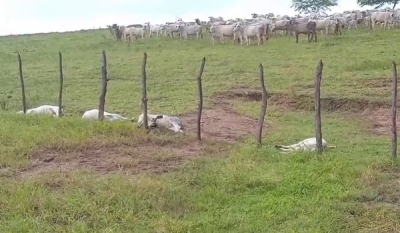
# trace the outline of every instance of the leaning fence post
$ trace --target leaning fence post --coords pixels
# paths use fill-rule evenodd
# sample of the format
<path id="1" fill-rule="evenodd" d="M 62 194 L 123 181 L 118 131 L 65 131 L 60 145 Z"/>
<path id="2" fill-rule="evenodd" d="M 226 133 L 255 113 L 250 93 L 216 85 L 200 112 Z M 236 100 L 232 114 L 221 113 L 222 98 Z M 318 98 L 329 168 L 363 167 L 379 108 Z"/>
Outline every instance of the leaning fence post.
<path id="1" fill-rule="evenodd" d="M 262 94 L 262 106 L 261 111 L 258 122 L 258 128 L 257 141 L 259 146 L 263 145 L 262 144 L 262 131 L 264 123 L 264 121 L 266 113 L 268 97 L 268 94 L 266 88 L 265 89 L 264 72 L 263 65 L 260 63 L 259 67 L 260 71 L 260 82 Z"/>
<path id="2" fill-rule="evenodd" d="M 59 65 L 60 83 L 59 92 L 58 107 L 59 105 L 58 113 L 59 117 L 62 117 L 62 100 L 63 84 L 64 80 L 63 73 L 62 56 L 62 54 L 60 50 L 59 52 Z"/>
<path id="3" fill-rule="evenodd" d="M 396 123 L 397 117 L 397 66 L 395 62 L 393 60 L 392 67 L 393 78 L 393 82 L 392 89 L 393 87 L 392 96 L 392 130 L 391 128 L 392 134 L 392 157 L 393 163 L 397 157 L 397 121 Z"/>
<path id="4" fill-rule="evenodd" d="M 107 61 L 106 54 L 105 50 L 103 50 L 102 55 L 102 86 L 100 95 L 99 100 L 99 109 L 98 118 L 100 121 L 104 119 L 105 104 L 105 100 L 107 91 L 107 83 L 109 80 L 107 76 Z"/>
<path id="5" fill-rule="evenodd" d="M 202 80 L 202 75 L 203 73 L 206 60 L 206 59 L 207 58 L 203 57 L 199 73 L 197 78 L 198 88 L 199 99 L 198 102 L 198 107 L 197 126 L 197 138 L 200 142 L 201 140 L 201 120 L 203 104 L 203 99 Z"/>
<path id="6" fill-rule="evenodd" d="M 146 75 L 146 70 L 147 58 L 147 54 L 145 51 L 144 56 L 142 62 L 142 108 L 143 118 L 143 122 L 145 129 L 148 129 L 148 118 L 147 111 L 148 113 L 147 104 L 147 94 Z"/>
<path id="7" fill-rule="evenodd" d="M 318 65 L 317 69 L 315 81 L 315 127 L 317 152 L 321 154 L 323 150 L 322 141 L 322 134 L 321 119 L 320 98 L 320 90 L 322 75 L 323 67 L 323 63 L 321 59 Z"/>
<path id="8" fill-rule="evenodd" d="M 22 62 L 21 57 L 19 51 L 18 53 L 19 70 L 19 73 L 20 79 L 22 94 L 22 101 L 23 113 L 26 114 L 26 101 L 25 88 L 23 75 L 22 70 Z"/>

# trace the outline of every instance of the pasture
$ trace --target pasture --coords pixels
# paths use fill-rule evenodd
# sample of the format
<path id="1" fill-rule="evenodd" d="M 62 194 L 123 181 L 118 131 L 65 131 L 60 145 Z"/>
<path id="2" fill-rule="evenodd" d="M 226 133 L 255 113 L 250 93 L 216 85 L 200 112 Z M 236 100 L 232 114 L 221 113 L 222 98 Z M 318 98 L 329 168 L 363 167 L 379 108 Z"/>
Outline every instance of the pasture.
<path id="1" fill-rule="evenodd" d="M 229 39 L 225 45 L 212 45 L 208 35 L 201 41 L 184 42 L 165 38 L 133 42 L 130 46 L 112 40 L 107 30 L 60 33 L 0 38 L 0 100 L 6 101 L 6 110 L 0 114 L 0 232 L 290 232 L 400 232 L 399 168 L 390 162 L 390 130 L 391 61 L 398 61 L 399 47 L 395 47 L 400 30 L 370 32 L 361 28 L 341 36 L 319 37 L 318 43 L 307 43 L 304 35 L 298 45 L 293 37 L 270 38 L 267 45 L 244 47 L 233 45 Z M 147 134 L 129 122 L 85 122 L 80 117 L 84 110 L 97 108 L 101 79 L 100 59 L 103 48 L 107 51 L 109 80 L 105 110 L 136 118 L 140 113 L 139 103 L 141 94 L 141 63 L 144 51 L 148 54 L 147 72 L 148 102 L 150 111 L 179 115 L 190 132 L 187 136 L 153 132 Z M 273 146 L 277 144 L 290 144 L 314 135 L 313 89 L 316 67 L 320 58 L 324 63 L 321 93 L 322 99 L 322 132 L 325 139 L 337 148 L 320 155 L 309 153 L 280 154 Z M 64 54 L 64 118 L 15 115 L 22 108 L 16 51 L 22 55 L 28 107 L 34 107 L 44 104 L 57 104 L 58 90 L 58 50 Z M 267 89 L 270 93 L 262 148 L 257 147 L 254 139 L 260 106 L 258 63 L 264 64 Z M 207 60 L 203 76 L 205 107 L 203 111 L 203 143 L 195 141 L 195 113 L 197 98 L 196 77 L 204 55 Z"/>

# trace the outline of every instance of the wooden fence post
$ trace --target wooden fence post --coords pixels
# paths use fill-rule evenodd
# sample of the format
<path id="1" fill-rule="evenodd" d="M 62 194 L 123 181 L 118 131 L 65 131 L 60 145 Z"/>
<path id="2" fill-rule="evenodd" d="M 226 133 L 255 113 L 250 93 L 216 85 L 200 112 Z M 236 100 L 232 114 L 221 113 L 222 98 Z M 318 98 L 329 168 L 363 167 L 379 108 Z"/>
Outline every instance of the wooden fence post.
<path id="1" fill-rule="evenodd" d="M 145 51 L 144 56 L 142 62 L 142 105 L 141 103 L 142 109 L 143 117 L 143 123 L 146 130 L 148 129 L 148 118 L 147 111 L 148 113 L 147 102 L 147 93 L 146 76 L 146 72 L 147 58 L 147 54 Z"/>
<path id="2" fill-rule="evenodd" d="M 393 78 L 393 82 L 392 89 L 393 87 L 392 96 L 392 130 L 391 128 L 392 134 L 392 159 L 394 163 L 397 157 L 397 121 L 396 123 L 397 117 L 397 67 L 395 62 L 393 60 L 392 67 Z"/>
<path id="3" fill-rule="evenodd" d="M 60 50 L 59 53 L 59 63 L 60 85 L 59 90 L 58 107 L 59 105 L 58 113 L 59 117 L 62 117 L 62 112 L 63 114 L 62 107 L 62 100 L 63 84 L 64 80 L 63 73 L 62 56 L 62 54 Z"/>
<path id="4" fill-rule="evenodd" d="M 26 114 L 26 109 L 27 109 L 26 105 L 26 101 L 25 88 L 23 75 L 22 70 L 22 62 L 21 57 L 19 51 L 18 53 L 19 70 L 19 73 L 20 79 L 22 94 L 22 101 L 23 113 Z"/>
<path id="5" fill-rule="evenodd" d="M 263 65 L 260 63 L 259 67 L 260 71 L 260 82 L 262 94 L 262 106 L 261 111 L 258 122 L 258 128 L 257 141 L 259 146 L 263 145 L 262 144 L 262 131 L 264 123 L 264 119 L 266 114 L 268 98 L 268 94 L 266 88 L 265 89 L 264 72 Z"/>
<path id="6" fill-rule="evenodd" d="M 105 50 L 103 50 L 102 55 L 102 86 L 100 95 L 99 100 L 99 110 L 98 117 L 99 121 L 102 121 L 104 118 L 105 105 L 105 101 L 107 90 L 107 83 L 109 80 L 107 76 L 107 61 L 106 54 Z"/>
<path id="7" fill-rule="evenodd" d="M 5 111 L 6 109 L 6 101 L 5 100 L 1 100 L 0 104 L 1 106 L 1 110 Z"/>
<path id="8" fill-rule="evenodd" d="M 201 120 L 203 104 L 203 99 L 202 80 L 202 75 L 203 73 L 206 60 L 206 59 L 207 58 L 203 57 L 199 73 L 197 78 L 198 90 L 199 98 L 198 102 L 198 106 L 197 125 L 197 138 L 200 142 L 201 140 Z"/>
<path id="9" fill-rule="evenodd" d="M 322 139 L 322 132 L 321 119 L 320 98 L 320 90 L 322 75 L 323 67 L 323 63 L 321 59 L 318 65 L 317 69 L 315 81 L 315 127 L 317 151 L 318 153 L 322 153 L 323 152 Z"/>

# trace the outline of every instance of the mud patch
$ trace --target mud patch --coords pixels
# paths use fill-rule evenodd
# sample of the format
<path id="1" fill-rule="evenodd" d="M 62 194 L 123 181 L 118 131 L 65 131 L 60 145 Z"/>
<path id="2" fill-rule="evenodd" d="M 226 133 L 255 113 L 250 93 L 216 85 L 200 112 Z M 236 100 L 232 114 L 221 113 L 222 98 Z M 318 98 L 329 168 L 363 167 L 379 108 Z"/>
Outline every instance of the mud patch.
<path id="1" fill-rule="evenodd" d="M 212 156 L 216 156 L 228 148 L 225 144 L 204 141 L 200 143 L 193 139 L 184 141 L 174 140 L 161 141 L 159 140 L 145 140 L 133 143 L 129 142 L 129 139 L 121 139 L 117 142 L 99 141 L 89 141 L 83 144 L 67 145 L 55 148 L 50 147 L 39 150 L 32 153 L 30 166 L 20 172 L 22 177 L 28 177 L 51 171 L 65 171 L 80 170 L 89 168 L 103 174 L 119 171 L 128 174 L 137 174 L 143 172 L 152 173 L 156 174 L 175 170 L 179 168 L 183 162 L 187 161 L 197 156 L 207 155 L 208 157 Z"/>

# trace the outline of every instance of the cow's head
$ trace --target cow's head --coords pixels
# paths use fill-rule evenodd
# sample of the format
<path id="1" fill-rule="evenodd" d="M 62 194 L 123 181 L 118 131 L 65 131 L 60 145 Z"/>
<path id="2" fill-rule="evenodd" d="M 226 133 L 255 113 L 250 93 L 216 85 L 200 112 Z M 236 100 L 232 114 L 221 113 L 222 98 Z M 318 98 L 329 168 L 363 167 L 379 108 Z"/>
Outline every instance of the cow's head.
<path id="1" fill-rule="evenodd" d="M 162 119 L 163 117 L 163 115 L 158 115 L 155 117 L 151 117 L 153 118 L 149 119 L 149 128 L 156 128 L 157 126 L 157 121 L 158 119 Z"/>
<path id="2" fill-rule="evenodd" d="M 147 121 L 148 119 L 148 124 L 149 128 L 153 128 L 157 126 L 156 121 L 159 119 L 163 118 L 163 115 L 149 116 L 148 114 Z M 144 115 L 143 113 L 138 117 L 137 126 L 139 128 L 143 125 L 144 121 Z"/>
<path id="3" fill-rule="evenodd" d="M 240 28 L 240 23 L 235 23 L 233 28 L 233 32 L 237 32 Z"/>
<path id="4" fill-rule="evenodd" d="M 212 33 L 214 33 L 216 29 L 216 25 L 212 24 L 210 28 L 209 27 L 209 32 Z"/>

